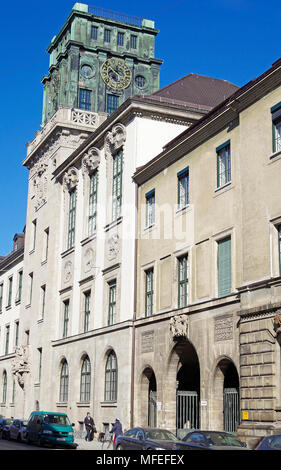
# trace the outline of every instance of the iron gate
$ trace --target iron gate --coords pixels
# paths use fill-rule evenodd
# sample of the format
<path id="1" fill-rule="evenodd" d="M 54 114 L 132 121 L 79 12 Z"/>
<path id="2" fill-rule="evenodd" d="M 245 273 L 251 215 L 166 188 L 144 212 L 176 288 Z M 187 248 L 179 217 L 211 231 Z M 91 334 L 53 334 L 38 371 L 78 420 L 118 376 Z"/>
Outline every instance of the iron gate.
<path id="1" fill-rule="evenodd" d="M 224 391 L 224 430 L 228 432 L 236 432 L 237 428 L 240 423 L 240 403 L 238 390 L 235 388 L 225 388 Z"/>
<path id="2" fill-rule="evenodd" d="M 149 393 L 148 415 L 148 426 L 151 427 L 156 427 L 157 425 L 157 392 L 151 390 Z"/>
<path id="3" fill-rule="evenodd" d="M 199 415 L 199 399 L 197 391 L 177 391 L 176 409 L 177 421 L 176 425 L 177 429 L 177 434 L 180 434 L 179 430 L 199 429 L 200 416 Z"/>

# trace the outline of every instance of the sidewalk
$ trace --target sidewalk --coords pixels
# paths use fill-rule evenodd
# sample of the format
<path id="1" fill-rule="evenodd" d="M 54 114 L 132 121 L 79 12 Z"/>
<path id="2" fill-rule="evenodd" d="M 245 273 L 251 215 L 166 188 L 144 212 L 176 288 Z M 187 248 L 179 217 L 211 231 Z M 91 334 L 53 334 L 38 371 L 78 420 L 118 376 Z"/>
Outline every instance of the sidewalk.
<path id="1" fill-rule="evenodd" d="M 85 441 L 85 438 L 75 438 L 75 443 L 78 444 L 77 449 L 78 450 L 97 450 L 102 451 L 113 450 L 112 445 L 113 444 L 108 442 L 108 441 L 103 443 L 98 441 L 96 437 L 93 441 Z"/>

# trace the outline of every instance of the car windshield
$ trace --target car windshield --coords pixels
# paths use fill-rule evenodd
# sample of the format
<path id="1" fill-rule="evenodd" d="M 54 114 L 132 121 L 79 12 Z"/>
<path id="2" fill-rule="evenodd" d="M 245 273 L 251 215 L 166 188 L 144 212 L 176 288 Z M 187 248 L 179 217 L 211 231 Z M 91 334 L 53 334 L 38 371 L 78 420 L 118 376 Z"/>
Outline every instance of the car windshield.
<path id="1" fill-rule="evenodd" d="M 277 436 L 273 436 L 269 438 L 268 442 L 270 447 L 277 449 L 281 449 L 281 436 L 279 435 Z"/>
<path id="2" fill-rule="evenodd" d="M 221 433 L 204 433 L 205 436 L 210 446 L 232 446 L 243 447 L 243 443 L 240 441 L 234 436 L 229 435 Z"/>
<path id="3" fill-rule="evenodd" d="M 61 426 L 70 426 L 70 422 L 67 416 L 66 415 L 48 414 L 50 415 L 45 415 L 43 421 L 48 424 L 53 424 Z"/>
<path id="4" fill-rule="evenodd" d="M 164 430 L 151 430 L 146 432 L 145 433 L 145 439 L 154 440 L 165 440 L 176 441 L 178 440 L 176 436 L 172 433 L 170 431 Z"/>

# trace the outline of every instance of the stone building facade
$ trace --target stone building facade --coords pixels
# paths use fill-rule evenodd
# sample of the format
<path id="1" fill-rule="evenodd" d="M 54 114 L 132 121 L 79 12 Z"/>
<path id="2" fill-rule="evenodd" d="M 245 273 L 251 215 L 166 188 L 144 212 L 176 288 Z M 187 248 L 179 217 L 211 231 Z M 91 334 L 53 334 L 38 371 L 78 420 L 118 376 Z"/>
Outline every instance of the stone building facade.
<path id="1" fill-rule="evenodd" d="M 252 447 L 262 435 L 280 430 L 280 220 L 281 208 L 279 195 L 280 165 L 280 132 L 281 64 L 278 60 L 269 70 L 240 89 L 207 115 L 169 143 L 158 156 L 137 171 L 134 178 L 138 185 L 139 204 L 138 231 L 138 305 L 135 325 L 136 345 L 135 394 L 135 413 L 137 421 L 146 424 L 151 421 L 180 433 L 189 428 L 222 429 L 234 431 Z"/>

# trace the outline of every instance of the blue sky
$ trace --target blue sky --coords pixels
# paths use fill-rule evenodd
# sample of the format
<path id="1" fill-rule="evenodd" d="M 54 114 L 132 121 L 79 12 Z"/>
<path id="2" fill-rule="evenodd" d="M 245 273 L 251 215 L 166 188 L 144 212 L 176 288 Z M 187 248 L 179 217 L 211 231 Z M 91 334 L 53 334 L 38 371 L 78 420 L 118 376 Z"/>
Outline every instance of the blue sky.
<path id="1" fill-rule="evenodd" d="M 112 1 L 90 0 L 88 4 L 110 10 L 155 20 L 155 27 L 161 31 L 156 40 L 156 57 L 163 60 L 160 76 L 160 87 L 164 86 L 191 72 L 227 80 L 241 86 L 265 71 L 281 56 L 280 36 L 281 0 L 160 0 L 136 2 L 126 0 Z M 1 1 L 0 31 L 2 36 L 0 79 L 1 101 L 0 126 L 0 155 L 1 161 L 0 184 L 0 255 L 5 255 L 12 250 L 12 241 L 14 234 L 23 230 L 26 214 L 28 171 L 22 165 L 26 152 L 26 143 L 34 138 L 35 131 L 40 130 L 42 102 L 42 88 L 41 79 L 48 71 L 49 58 L 46 49 L 52 38 L 62 27 L 75 2 L 70 0 L 49 0 L 43 3 L 37 0 L 19 1 L 15 0 L 11 3 Z"/>

